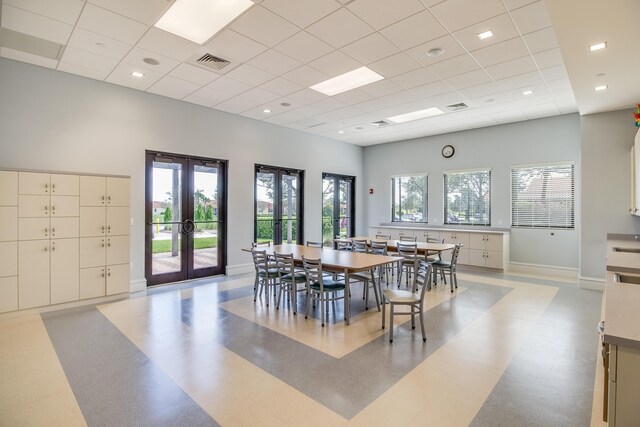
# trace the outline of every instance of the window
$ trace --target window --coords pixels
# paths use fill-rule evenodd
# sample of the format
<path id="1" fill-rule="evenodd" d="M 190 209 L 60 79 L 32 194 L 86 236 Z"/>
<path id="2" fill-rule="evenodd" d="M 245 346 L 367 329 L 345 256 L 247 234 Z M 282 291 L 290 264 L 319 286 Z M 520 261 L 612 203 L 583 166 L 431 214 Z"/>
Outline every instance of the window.
<path id="1" fill-rule="evenodd" d="M 322 231 L 323 245 L 333 247 L 334 245 L 334 238 L 338 236 L 343 237 L 354 237 L 355 231 L 355 177 L 327 173 L 323 173 Z"/>
<path id="2" fill-rule="evenodd" d="M 574 164 L 562 164 L 520 167 L 511 167 L 511 227 L 548 228 L 574 229 Z"/>
<path id="3" fill-rule="evenodd" d="M 444 174 L 444 224 L 452 224 L 473 225 L 490 226 L 491 222 L 491 171 L 487 169 L 483 170 L 476 170 L 449 172 Z"/>
<path id="4" fill-rule="evenodd" d="M 425 173 L 420 175 L 402 176 L 396 176 L 391 178 L 392 184 L 392 222 L 427 222 L 428 215 L 427 208 L 427 197 L 428 177 Z"/>

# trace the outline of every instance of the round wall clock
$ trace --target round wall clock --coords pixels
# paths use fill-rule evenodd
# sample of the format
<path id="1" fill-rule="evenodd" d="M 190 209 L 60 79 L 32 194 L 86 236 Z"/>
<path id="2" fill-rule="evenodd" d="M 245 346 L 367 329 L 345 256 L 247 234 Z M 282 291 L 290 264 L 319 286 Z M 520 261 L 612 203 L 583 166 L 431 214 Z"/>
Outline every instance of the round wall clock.
<path id="1" fill-rule="evenodd" d="M 442 156 L 446 158 L 449 158 L 453 156 L 455 152 L 455 150 L 453 146 L 451 145 L 447 145 L 442 148 Z"/>

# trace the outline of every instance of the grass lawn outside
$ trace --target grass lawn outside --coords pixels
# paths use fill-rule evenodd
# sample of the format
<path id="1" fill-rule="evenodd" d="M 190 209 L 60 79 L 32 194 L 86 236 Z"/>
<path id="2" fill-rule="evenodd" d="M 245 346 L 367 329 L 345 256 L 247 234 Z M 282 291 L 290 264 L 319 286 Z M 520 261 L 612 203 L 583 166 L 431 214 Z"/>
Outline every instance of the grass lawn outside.
<path id="1" fill-rule="evenodd" d="M 217 237 L 204 237 L 202 238 L 195 238 L 194 243 L 194 247 L 196 250 L 200 249 L 204 249 L 217 247 Z M 152 244 L 153 253 L 164 253 L 171 252 L 172 241 L 169 239 L 165 240 L 154 240 Z"/>

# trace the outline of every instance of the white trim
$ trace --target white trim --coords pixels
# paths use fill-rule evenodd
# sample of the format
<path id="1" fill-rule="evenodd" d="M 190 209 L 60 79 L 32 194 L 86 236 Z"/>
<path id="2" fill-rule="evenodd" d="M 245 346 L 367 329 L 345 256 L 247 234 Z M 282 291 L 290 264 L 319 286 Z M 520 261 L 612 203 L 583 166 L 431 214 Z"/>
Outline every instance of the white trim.
<path id="1" fill-rule="evenodd" d="M 138 292 L 146 290 L 147 286 L 147 282 L 146 279 L 140 279 L 138 280 L 134 280 L 130 281 L 130 292 Z"/>
<path id="2" fill-rule="evenodd" d="M 575 161 L 558 161 L 556 162 L 550 162 L 530 164 L 518 164 L 512 165 L 511 164 L 510 169 L 517 169 L 532 168 L 550 166 L 571 165 L 575 166 Z"/>
<path id="3" fill-rule="evenodd" d="M 543 276 L 552 276 L 573 279 L 578 279 L 578 268 L 557 266 L 514 262 L 510 262 L 508 270 L 510 272 L 517 272 L 542 275 Z"/>
<path id="4" fill-rule="evenodd" d="M 86 299 L 64 303 L 39 307 L 28 309 L 18 310 L 0 314 L 0 320 L 1 320 L 39 314 L 47 312 L 65 309 L 85 306 L 90 305 L 96 305 L 119 300 L 125 299 L 129 297 L 129 292 L 97 298 Z"/>
<path id="5" fill-rule="evenodd" d="M 579 276 L 579 287 L 582 289 L 594 290 L 599 291 L 604 291 L 605 285 L 605 279 L 591 277 Z"/>
<path id="6" fill-rule="evenodd" d="M 252 263 L 247 264 L 227 265 L 226 270 L 226 275 L 229 276 L 234 276 L 254 272 L 254 267 Z"/>
<path id="7" fill-rule="evenodd" d="M 491 167 L 486 167 L 482 168 L 476 168 L 464 169 L 450 170 L 446 170 L 442 171 L 442 174 L 457 174 L 464 173 L 485 172 L 491 172 Z"/>
<path id="8" fill-rule="evenodd" d="M 428 178 L 429 173 L 427 172 L 421 172 L 419 173 L 413 173 L 397 174 L 393 174 L 389 176 L 393 179 L 394 178 L 410 177 L 427 176 Z"/>

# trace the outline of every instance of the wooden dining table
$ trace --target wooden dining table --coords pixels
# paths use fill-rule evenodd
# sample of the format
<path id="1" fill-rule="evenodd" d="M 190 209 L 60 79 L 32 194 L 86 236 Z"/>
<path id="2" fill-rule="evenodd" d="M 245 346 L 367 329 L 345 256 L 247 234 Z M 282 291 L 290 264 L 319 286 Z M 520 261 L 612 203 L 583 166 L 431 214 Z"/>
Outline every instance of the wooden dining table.
<path id="1" fill-rule="evenodd" d="M 353 240 L 366 240 L 368 245 L 372 240 L 381 242 L 384 241 L 387 243 L 387 250 L 396 251 L 399 243 L 411 244 L 415 243 L 419 254 L 428 255 L 440 254 L 444 252 L 452 250 L 455 248 L 455 244 L 441 243 L 417 242 L 393 240 L 380 240 L 369 237 L 354 237 L 350 238 L 338 238 L 334 239 L 334 242 L 339 243 L 352 243 Z"/>
<path id="2" fill-rule="evenodd" d="M 294 263 L 302 265 L 302 257 L 321 260 L 323 271 L 344 274 L 345 286 L 345 321 L 348 326 L 350 322 L 350 300 L 349 275 L 356 273 L 368 271 L 376 267 L 391 263 L 397 262 L 403 258 L 396 256 L 387 256 L 375 254 L 361 253 L 356 253 L 348 251 L 335 250 L 327 247 L 319 248 L 293 244 L 280 244 L 282 245 L 264 246 L 255 249 L 260 250 L 264 250 L 269 254 L 293 254 Z M 373 286 L 381 290 L 380 284 L 376 282 L 375 274 L 371 274 Z M 243 249 L 243 251 L 251 251 L 251 249 Z"/>

